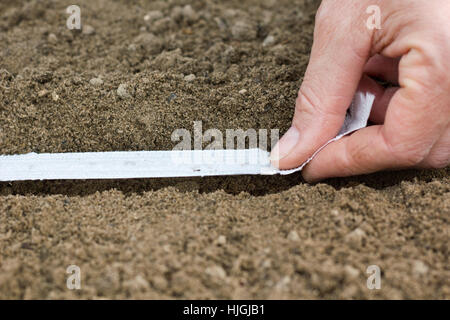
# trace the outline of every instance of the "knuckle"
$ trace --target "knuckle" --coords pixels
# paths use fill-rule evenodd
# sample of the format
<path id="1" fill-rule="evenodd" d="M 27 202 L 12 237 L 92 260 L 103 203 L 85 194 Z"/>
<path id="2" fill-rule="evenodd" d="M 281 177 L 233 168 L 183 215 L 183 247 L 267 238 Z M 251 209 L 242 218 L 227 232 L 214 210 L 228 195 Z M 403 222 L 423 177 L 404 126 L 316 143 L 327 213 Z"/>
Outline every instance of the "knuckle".
<path id="1" fill-rule="evenodd" d="M 434 155 L 430 157 L 425 160 L 425 166 L 434 169 L 441 169 L 445 168 L 450 165 L 450 154 L 446 153 L 448 154 L 444 154 Z"/>
<path id="2" fill-rule="evenodd" d="M 423 91 L 427 95 L 431 95 L 435 92 L 439 92 L 439 88 L 446 92 L 450 89 L 450 81 L 448 77 L 448 73 L 444 71 L 450 67 L 447 55 L 450 50 L 450 46 L 443 43 L 446 41 L 438 41 L 439 38 L 436 34 L 433 41 L 427 44 L 420 43 L 414 44 L 407 54 L 402 57 L 399 67 L 401 71 L 400 81 L 403 86 L 418 91 Z"/>
<path id="3" fill-rule="evenodd" d="M 303 83 L 300 88 L 296 102 L 296 112 L 303 114 L 307 114 L 322 118 L 333 117 L 343 118 L 347 109 L 351 102 L 351 98 L 349 102 L 346 95 L 333 94 L 321 88 L 321 84 L 323 81 L 322 77 L 313 76 L 307 74 Z"/>
<path id="4" fill-rule="evenodd" d="M 430 160 L 428 165 L 433 169 L 443 169 L 450 165 L 450 161 L 447 157 L 447 159 L 432 159 Z"/>
<path id="5" fill-rule="evenodd" d="M 400 160 L 399 162 L 401 166 L 409 167 L 413 167 L 417 166 L 424 161 L 425 158 L 427 153 L 426 151 L 418 150 L 407 150 L 404 152 L 397 152 L 396 154 L 396 158 Z"/>
<path id="6" fill-rule="evenodd" d="M 317 116 L 317 113 L 321 114 L 324 112 L 319 108 L 322 104 L 318 94 L 317 94 L 315 89 L 309 85 L 302 85 L 299 91 L 298 96 L 296 102 L 296 112 L 303 115 Z"/>
<path id="7" fill-rule="evenodd" d="M 370 153 L 368 150 L 371 146 L 369 141 L 366 143 L 348 143 L 346 146 L 346 152 L 344 152 L 345 157 L 344 162 L 344 169 L 353 175 L 357 172 L 362 172 L 367 170 L 371 168 L 361 167 L 364 165 L 366 166 L 372 162 L 369 157 Z"/>
<path id="8" fill-rule="evenodd" d="M 386 147 L 389 153 L 395 162 L 396 165 L 400 167 L 413 167 L 417 166 L 424 161 L 428 154 L 428 150 L 420 147 L 416 144 L 410 143 L 406 143 L 402 141 L 399 141 L 390 137 L 383 135 Z"/>

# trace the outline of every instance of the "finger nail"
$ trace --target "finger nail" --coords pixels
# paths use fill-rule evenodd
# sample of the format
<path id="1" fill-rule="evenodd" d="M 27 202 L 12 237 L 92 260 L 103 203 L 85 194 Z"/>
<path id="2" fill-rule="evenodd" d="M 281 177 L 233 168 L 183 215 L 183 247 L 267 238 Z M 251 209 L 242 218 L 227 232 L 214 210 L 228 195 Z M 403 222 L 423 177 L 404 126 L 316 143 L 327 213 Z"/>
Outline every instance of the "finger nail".
<path id="1" fill-rule="evenodd" d="M 298 130 L 293 125 L 279 141 L 273 149 L 271 153 L 270 158 L 271 162 L 276 164 L 278 166 L 278 162 L 290 154 L 291 152 L 298 143 L 300 139 L 300 134 Z"/>

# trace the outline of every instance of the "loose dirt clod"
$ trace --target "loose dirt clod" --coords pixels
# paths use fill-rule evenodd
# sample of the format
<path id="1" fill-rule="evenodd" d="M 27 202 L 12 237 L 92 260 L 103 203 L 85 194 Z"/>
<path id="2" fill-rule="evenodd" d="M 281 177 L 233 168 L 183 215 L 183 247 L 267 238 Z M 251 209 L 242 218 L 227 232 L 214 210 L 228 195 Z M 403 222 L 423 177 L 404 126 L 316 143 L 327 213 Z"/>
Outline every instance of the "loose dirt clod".
<path id="1" fill-rule="evenodd" d="M 197 14 L 193 9 L 191 5 L 187 5 L 183 7 L 182 11 L 182 15 L 185 20 L 189 22 L 193 22 L 197 20 L 198 19 L 198 15 Z"/>
<path id="2" fill-rule="evenodd" d="M 415 260 L 413 264 L 413 272 L 417 275 L 423 275 L 427 274 L 429 269 L 427 265 L 422 261 L 420 260 Z"/>
<path id="3" fill-rule="evenodd" d="M 49 94 L 49 91 L 45 89 L 43 89 L 38 92 L 38 97 L 41 98 Z"/>
<path id="4" fill-rule="evenodd" d="M 91 35 L 95 33 L 95 29 L 92 26 L 88 25 L 83 25 L 82 29 L 82 33 L 86 35 Z"/>
<path id="5" fill-rule="evenodd" d="M 365 232 L 361 229 L 359 228 L 357 228 L 345 236 L 345 239 L 350 245 L 359 247 L 360 246 L 362 245 L 363 241 L 366 236 Z"/>
<path id="6" fill-rule="evenodd" d="M 103 80 L 100 78 L 93 78 L 91 79 L 90 79 L 89 83 L 93 86 L 97 87 L 102 85 L 103 84 Z"/>
<path id="7" fill-rule="evenodd" d="M 48 42 L 53 44 L 57 43 L 58 39 L 57 37 L 54 33 L 50 33 L 47 38 Z"/>
<path id="8" fill-rule="evenodd" d="M 168 286 L 168 282 L 164 277 L 160 276 L 153 277 L 152 284 L 157 290 L 161 290 L 162 291 L 166 290 Z"/>
<path id="9" fill-rule="evenodd" d="M 242 21 L 237 21 L 231 28 L 231 32 L 233 36 L 236 40 L 247 41 L 255 39 L 257 35 L 257 31 L 255 26 L 251 23 L 245 20 L 240 20 Z"/>
<path id="10" fill-rule="evenodd" d="M 214 278 L 225 279 L 227 275 L 225 271 L 222 267 L 218 266 L 213 266 L 205 269 L 205 273 L 210 276 Z"/>
<path id="11" fill-rule="evenodd" d="M 54 90 L 51 95 L 52 96 L 52 100 L 55 102 L 57 102 L 59 100 L 59 96 Z"/>
<path id="12" fill-rule="evenodd" d="M 220 245 L 225 245 L 226 243 L 226 237 L 224 235 L 220 235 L 217 239 L 217 244 Z"/>
<path id="13" fill-rule="evenodd" d="M 144 16 L 144 21 L 145 21 L 150 24 L 154 23 L 153 22 L 163 18 L 164 17 L 163 13 L 159 10 L 153 10 L 155 11 L 151 11 Z"/>
<path id="14" fill-rule="evenodd" d="M 300 238 L 298 234 L 295 230 L 292 230 L 288 235 L 288 240 L 293 241 L 295 242 L 300 240 Z"/>
<path id="15" fill-rule="evenodd" d="M 351 279 L 356 279 L 360 275 L 360 271 L 357 269 L 349 265 L 347 265 L 344 267 L 345 275 Z"/>
<path id="16" fill-rule="evenodd" d="M 263 44 L 264 47 L 273 45 L 275 42 L 275 37 L 271 35 L 269 35 L 264 39 Z"/>
<path id="17" fill-rule="evenodd" d="M 190 82 L 194 81 L 196 78 L 197 77 L 193 74 L 189 74 L 191 75 L 186 75 L 184 78 L 185 81 Z"/>
<path id="18" fill-rule="evenodd" d="M 131 96 L 128 91 L 128 85 L 124 84 L 120 84 L 117 90 L 117 93 L 120 98 L 125 99 L 130 98 Z"/>
<path id="19" fill-rule="evenodd" d="M 137 45 L 141 46 L 148 54 L 156 54 L 161 52 L 163 45 L 163 44 L 160 38 L 151 33 L 145 33 L 141 34 L 134 39 L 134 43 Z"/>

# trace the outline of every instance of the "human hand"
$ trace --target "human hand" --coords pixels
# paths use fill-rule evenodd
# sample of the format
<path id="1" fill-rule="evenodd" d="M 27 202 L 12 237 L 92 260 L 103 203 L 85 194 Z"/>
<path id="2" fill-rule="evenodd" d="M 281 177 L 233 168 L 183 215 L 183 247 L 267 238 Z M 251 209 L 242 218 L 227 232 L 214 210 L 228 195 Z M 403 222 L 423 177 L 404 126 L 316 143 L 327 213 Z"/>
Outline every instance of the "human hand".
<path id="1" fill-rule="evenodd" d="M 347 109 L 357 89 L 373 93 L 376 97 L 370 119 L 374 124 L 328 145 L 302 170 L 305 180 L 312 182 L 331 177 L 339 177 L 370 173 L 387 169 L 418 168 L 441 168 L 450 165 L 450 19 L 450 2 L 446 0 L 425 1 L 421 0 L 360 0 L 323 0 L 317 15 L 311 58 L 296 103 L 295 113 L 292 126 L 271 152 L 272 164 L 282 169 L 291 169 L 299 166 L 309 158 L 318 148 L 337 135 L 343 123 Z M 380 7 L 382 18 L 381 29 L 370 30 L 365 24 L 369 16 L 365 10 L 375 2 Z M 374 76 L 392 83 L 396 87 L 384 88 L 368 76 Z"/>

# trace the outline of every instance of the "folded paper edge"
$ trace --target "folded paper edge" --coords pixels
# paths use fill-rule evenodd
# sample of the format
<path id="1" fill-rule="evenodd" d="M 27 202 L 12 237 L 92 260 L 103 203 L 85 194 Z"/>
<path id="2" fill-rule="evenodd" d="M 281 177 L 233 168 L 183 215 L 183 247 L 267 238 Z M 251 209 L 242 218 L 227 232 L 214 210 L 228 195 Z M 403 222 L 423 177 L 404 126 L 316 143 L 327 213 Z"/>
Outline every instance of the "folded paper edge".
<path id="1" fill-rule="evenodd" d="M 357 92 L 354 98 L 347 114 L 348 115 L 345 121 L 344 125 L 338 135 L 334 138 L 330 140 L 322 146 L 309 158 L 303 163 L 300 167 L 288 170 L 277 170 L 277 173 L 281 175 L 289 175 L 301 171 L 309 163 L 327 146 L 331 143 L 339 140 L 343 137 L 361 129 L 367 126 L 370 115 L 375 98 L 375 96 L 368 92 L 365 93 L 361 92 Z"/>

